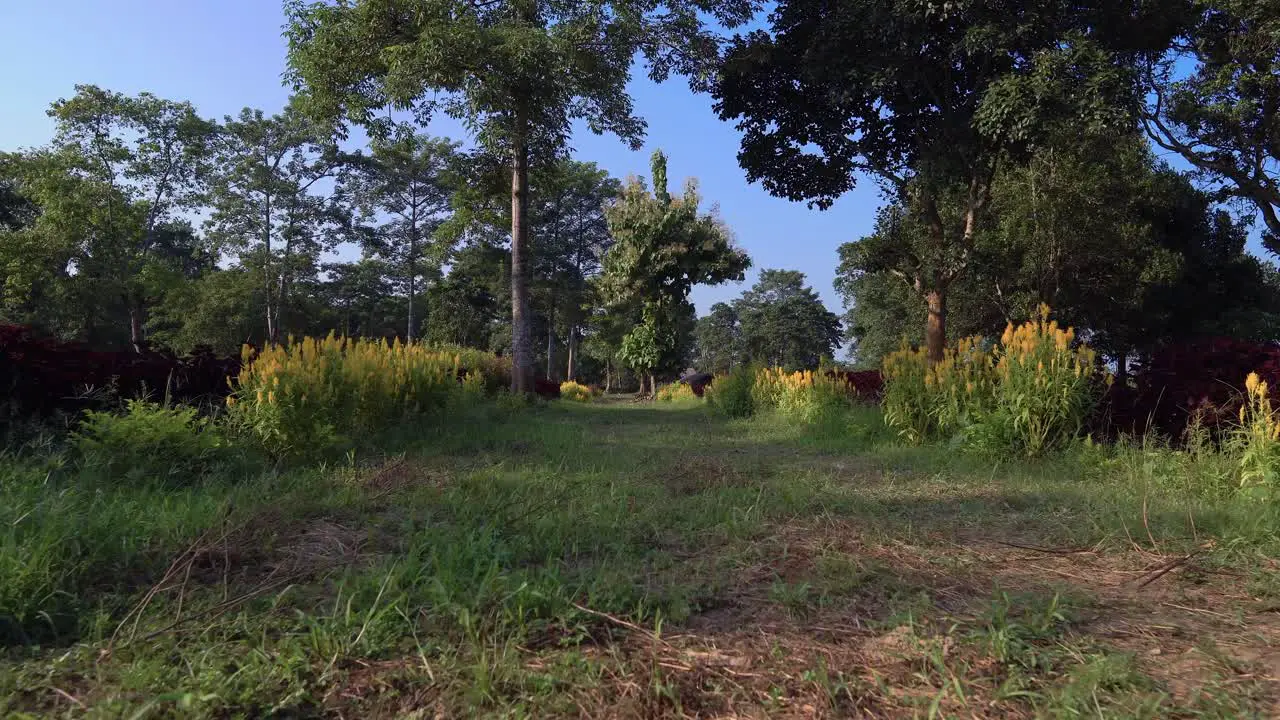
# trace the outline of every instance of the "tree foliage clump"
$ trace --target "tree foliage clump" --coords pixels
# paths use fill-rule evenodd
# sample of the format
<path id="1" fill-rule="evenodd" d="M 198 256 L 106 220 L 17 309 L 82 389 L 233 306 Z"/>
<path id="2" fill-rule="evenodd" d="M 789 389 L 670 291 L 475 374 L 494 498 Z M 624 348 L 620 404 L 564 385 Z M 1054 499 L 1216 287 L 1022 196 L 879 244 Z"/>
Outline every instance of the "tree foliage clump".
<path id="1" fill-rule="evenodd" d="M 865 173 L 879 181 L 925 234 L 920 241 L 883 256 L 884 270 L 901 276 L 927 309 L 926 343 L 931 360 L 940 361 L 945 343 L 948 293 L 972 265 L 978 230 L 991 201 L 993 177 L 1002 162 L 1040 146 L 1068 129 L 1077 134 L 1106 134 L 1129 128 L 1140 97 L 1134 63 L 1163 51 L 1176 25 L 1168 9 L 1137 0 L 1064 3 L 1053 0 L 1020 3 L 869 0 L 833 3 L 816 0 L 789 0 L 778 3 L 770 17 L 772 28 L 737 37 L 725 56 L 721 77 L 714 90 L 719 114 L 744 132 L 739 158 L 749 177 L 777 195 L 827 208 Z"/>
<path id="2" fill-rule="evenodd" d="M 656 150 L 652 158 L 653 192 L 638 178 L 631 179 L 606 214 L 615 243 L 605 257 L 602 287 L 607 304 L 638 320 L 622 339 L 622 358 L 636 371 L 650 376 L 653 391 L 653 372 L 677 370 L 687 357 L 693 326 L 693 311 L 687 299 L 694 285 L 741 281 L 751 262 L 746 253 L 734 246 L 728 229 L 716 215 L 702 213 L 695 181 L 689 179 L 681 196 L 675 197 L 668 192 L 666 156 Z"/>
<path id="3" fill-rule="evenodd" d="M 816 369 L 824 359 L 831 359 L 842 338 L 840 319 L 825 307 L 815 291 L 804 284 L 805 275 L 797 271 L 765 269 L 753 286 L 730 304 L 716 303 L 707 316 L 699 319 L 696 330 L 698 368 L 711 372 L 724 372 L 735 365 L 746 362 L 793 371 Z"/>

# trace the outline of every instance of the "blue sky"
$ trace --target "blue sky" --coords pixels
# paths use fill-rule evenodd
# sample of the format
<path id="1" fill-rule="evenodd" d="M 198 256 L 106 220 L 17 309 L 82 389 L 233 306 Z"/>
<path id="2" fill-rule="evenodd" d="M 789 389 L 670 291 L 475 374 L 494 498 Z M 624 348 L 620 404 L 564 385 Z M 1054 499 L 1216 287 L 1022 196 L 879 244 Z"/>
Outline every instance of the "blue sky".
<path id="1" fill-rule="evenodd" d="M 45 112 L 52 101 L 72 95 L 77 82 L 128 93 L 148 91 L 165 98 L 191 101 L 203 116 L 219 118 L 249 106 L 278 112 L 289 94 L 280 79 L 286 63 L 279 0 L 46 0 L 41 2 L 0 1 L 0 66 L 7 69 L 0 94 L 0 151 L 42 145 L 52 136 L 52 124 Z M 617 177 L 648 173 L 648 157 L 655 147 L 669 154 L 672 181 L 695 175 L 706 203 L 715 203 L 756 265 L 744 284 L 697 288 L 692 297 L 701 314 L 714 302 L 736 297 L 763 267 L 802 270 L 832 310 L 839 312 L 840 302 L 832 287 L 838 245 L 869 232 L 880 197 L 877 186 L 867 182 L 825 212 L 769 196 L 761 187 L 748 184 L 736 160 L 739 139 L 736 130 L 715 118 L 709 97 L 693 95 L 679 78 L 658 86 L 639 76 L 630 85 L 637 110 L 650 124 L 644 149 L 633 153 L 617 138 L 576 131 L 572 143 L 576 159 L 594 161 Z M 434 134 L 466 139 L 465 130 L 444 118 L 428 129 Z"/>

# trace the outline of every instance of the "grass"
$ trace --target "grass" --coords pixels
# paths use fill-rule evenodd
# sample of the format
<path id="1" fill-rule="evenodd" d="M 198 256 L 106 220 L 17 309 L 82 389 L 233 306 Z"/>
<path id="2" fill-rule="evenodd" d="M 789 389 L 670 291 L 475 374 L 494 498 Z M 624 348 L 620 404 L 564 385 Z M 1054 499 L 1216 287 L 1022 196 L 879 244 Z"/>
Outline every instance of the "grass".
<path id="1" fill-rule="evenodd" d="M 1280 694 L 1280 585 L 1275 580 L 1280 510 L 1215 489 L 1213 461 L 1176 456 L 1159 448 L 1079 448 L 1037 461 L 995 462 L 942 447 L 900 447 L 871 409 L 803 428 L 771 416 L 725 421 L 692 404 L 560 403 L 517 413 L 474 407 L 464 421 L 386 438 L 384 455 L 356 456 L 326 468 L 229 474 L 180 489 L 108 485 L 60 467 L 50 456 L 0 460 L 0 607 L 23 609 L 1 629 L 0 717 L 700 717 L 732 715 L 786 717 L 1262 717 L 1275 715 Z"/>

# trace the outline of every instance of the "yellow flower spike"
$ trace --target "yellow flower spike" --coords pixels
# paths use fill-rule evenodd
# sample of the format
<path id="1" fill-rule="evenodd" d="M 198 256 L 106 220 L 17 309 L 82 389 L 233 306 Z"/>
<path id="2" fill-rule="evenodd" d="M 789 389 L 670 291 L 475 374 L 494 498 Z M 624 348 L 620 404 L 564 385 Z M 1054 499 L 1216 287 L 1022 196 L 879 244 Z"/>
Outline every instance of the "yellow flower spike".
<path id="1" fill-rule="evenodd" d="M 1245 383 L 1247 391 L 1250 395 L 1254 395 L 1260 381 L 1260 378 L 1256 372 L 1251 372 L 1247 377 Z"/>

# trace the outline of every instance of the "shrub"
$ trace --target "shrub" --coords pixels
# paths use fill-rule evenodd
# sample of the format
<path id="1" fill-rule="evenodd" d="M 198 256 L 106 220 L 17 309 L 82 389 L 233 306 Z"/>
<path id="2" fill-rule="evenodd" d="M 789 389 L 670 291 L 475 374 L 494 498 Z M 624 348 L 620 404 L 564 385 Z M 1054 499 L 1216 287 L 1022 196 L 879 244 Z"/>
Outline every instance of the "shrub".
<path id="1" fill-rule="evenodd" d="M 1250 373 L 1245 381 L 1246 391 L 1244 402 L 1239 411 L 1239 424 L 1232 433 L 1233 449 L 1238 453 L 1240 470 L 1240 487 L 1250 490 L 1276 488 L 1277 470 L 1280 466 L 1280 417 L 1273 408 L 1269 392 L 1269 385 L 1255 373 Z"/>
<path id="2" fill-rule="evenodd" d="M 688 384 L 681 382 L 676 382 L 667 384 L 660 388 L 657 394 L 656 400 L 663 402 L 671 402 L 683 400 L 695 400 L 699 397 Z"/>
<path id="3" fill-rule="evenodd" d="M 788 373 L 781 368 L 774 367 L 772 368 L 761 368 L 755 372 L 753 378 L 752 399 L 755 409 L 775 409 L 779 407 L 785 389 Z"/>
<path id="4" fill-rule="evenodd" d="M 167 484 L 186 484 L 205 475 L 219 458 L 226 445 L 223 436 L 208 419 L 198 417 L 196 409 L 188 407 L 168 407 L 141 400 L 131 400 L 123 414 L 89 411 L 71 438 L 71 444 L 84 467 L 92 472 L 105 474 L 108 479 L 159 480 Z"/>
<path id="5" fill-rule="evenodd" d="M 533 393 L 544 400 L 553 400 L 561 397 L 560 385 L 551 380 L 539 377 L 535 377 L 533 383 Z"/>
<path id="6" fill-rule="evenodd" d="M 509 361 L 474 350 L 368 339 L 350 340 L 331 335 L 322 339 L 307 338 L 287 345 L 269 347 L 256 355 L 247 346 L 235 393 L 227 401 L 233 419 L 259 439 L 268 452 L 280 457 L 321 453 L 350 444 L 348 438 L 367 437 L 393 426 L 410 416 L 441 411 L 486 389 L 499 388 L 510 375 Z"/>
<path id="7" fill-rule="evenodd" d="M 189 356 L 181 357 L 164 352 L 107 352 L 92 350 L 86 345 L 61 341 L 40 335 L 26 326 L 0 325 L 0 425 L 65 412 L 78 416 L 86 409 L 104 409 L 106 399 L 113 403 L 120 397 L 137 397 L 162 394 L 176 402 L 195 403 L 222 400 L 230 390 L 227 380 L 239 371 L 241 363 L 238 357 L 219 357 L 206 348 L 199 348 Z"/>
<path id="8" fill-rule="evenodd" d="M 709 406 L 722 415 L 732 418 L 750 417 L 755 411 L 755 403 L 753 397 L 756 375 L 754 368 L 747 366 L 738 366 L 727 374 L 717 377 L 712 385 L 707 387 L 705 393 Z"/>
<path id="9" fill-rule="evenodd" d="M 849 394 L 857 401 L 874 404 L 878 404 L 881 400 L 883 388 L 883 376 L 879 370 L 864 370 L 858 371 L 836 370 L 828 370 L 827 375 L 844 383 Z"/>
<path id="10" fill-rule="evenodd" d="M 593 394 L 589 388 L 574 381 L 567 381 L 559 385 L 560 397 L 567 400 L 584 403 L 592 401 Z"/>
<path id="11" fill-rule="evenodd" d="M 886 357 L 884 368 L 885 386 L 883 401 L 886 422 L 911 443 L 939 437 L 953 438 L 977 449 L 1038 455 L 1079 435 L 1092 410 L 1095 394 L 1096 354 L 1086 346 L 1075 343 L 1074 331 L 1049 320 L 1049 308 L 1042 305 L 1037 318 L 1016 327 L 1010 323 L 995 349 L 985 350 L 980 337 L 964 338 L 945 352 L 942 361 L 930 365 L 923 351 L 906 347 Z"/>
<path id="12" fill-rule="evenodd" d="M 1085 344 L 1074 344 L 1075 336 L 1073 328 L 1063 329 L 1049 319 L 1050 309 L 1041 304 L 1038 318 L 1015 328 L 1012 324 L 1007 327 L 995 352 L 995 378 L 991 407 L 979 415 L 974 442 L 995 450 L 1007 450 L 1034 456 L 1061 446 L 1079 435 L 1093 409 L 1095 398 L 1096 353 Z"/>
<path id="13" fill-rule="evenodd" d="M 1156 352 L 1134 377 L 1136 387 L 1130 388 L 1117 383 L 1109 389 L 1107 408 L 1111 414 L 1109 419 L 1114 430 L 1139 435 L 1152 430 L 1179 441 L 1193 416 L 1216 438 L 1221 439 L 1232 430 L 1247 394 L 1238 384 L 1252 372 L 1268 384 L 1273 404 L 1280 401 L 1280 348 L 1273 343 L 1259 343 L 1223 338 L 1214 338 L 1164 347 Z"/>
<path id="14" fill-rule="evenodd" d="M 914 349 L 906 345 L 885 358 L 883 375 L 885 380 L 882 401 L 886 423 L 909 442 L 918 443 L 927 439 L 960 433 L 974 422 L 977 416 L 991 404 L 991 391 L 994 380 L 992 356 L 983 349 L 982 338 L 976 337 L 961 338 L 954 347 L 945 349 L 943 360 L 931 366 L 923 349 Z"/>
<path id="15" fill-rule="evenodd" d="M 753 397 L 757 398 L 757 406 L 775 407 L 785 418 L 798 423 L 810 424 L 834 417 L 851 405 L 851 395 L 846 384 L 829 373 L 806 371 L 788 373 L 778 368 L 764 369 L 757 373 L 755 390 Z"/>

